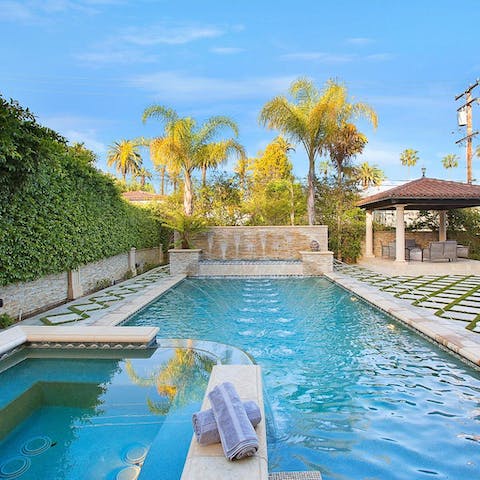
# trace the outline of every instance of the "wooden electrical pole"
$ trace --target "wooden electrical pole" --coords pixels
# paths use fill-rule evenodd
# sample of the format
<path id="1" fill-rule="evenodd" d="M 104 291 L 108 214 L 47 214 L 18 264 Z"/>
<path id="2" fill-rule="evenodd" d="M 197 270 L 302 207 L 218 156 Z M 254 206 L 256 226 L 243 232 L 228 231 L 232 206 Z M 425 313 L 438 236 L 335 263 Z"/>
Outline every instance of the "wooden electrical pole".
<path id="1" fill-rule="evenodd" d="M 466 125 L 467 135 L 463 138 L 457 141 L 456 145 L 466 140 L 466 157 L 467 179 L 467 183 L 472 183 L 472 159 L 473 155 L 472 142 L 472 138 L 480 132 L 473 132 L 472 117 L 472 103 L 479 99 L 472 97 L 472 90 L 480 85 L 480 81 L 478 78 L 475 83 L 476 84 L 471 85 L 462 93 L 455 97 L 456 101 L 465 96 L 465 103 L 456 110 L 461 113 L 466 113 L 466 124 L 458 122 L 460 126 Z"/>

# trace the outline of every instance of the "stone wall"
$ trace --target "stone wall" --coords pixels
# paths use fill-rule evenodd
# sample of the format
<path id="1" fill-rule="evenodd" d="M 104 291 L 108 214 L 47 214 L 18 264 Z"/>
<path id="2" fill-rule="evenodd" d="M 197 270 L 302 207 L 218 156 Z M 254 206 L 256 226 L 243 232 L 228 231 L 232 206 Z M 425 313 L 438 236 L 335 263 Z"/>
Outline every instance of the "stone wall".
<path id="1" fill-rule="evenodd" d="M 51 275 L 29 282 L 24 282 L 0 287 L 0 297 L 3 301 L 3 307 L 0 307 L 0 314 L 6 313 L 15 318 L 30 316 L 58 305 L 67 301 L 69 287 L 67 271 L 59 274 Z M 129 269 L 128 252 L 79 267 L 79 276 L 82 290 L 86 294 L 96 288 L 97 282 L 105 280 L 111 282 L 122 279 Z M 159 260 L 159 248 L 138 251 L 138 260 L 134 260 L 142 266 L 146 263 L 159 264 L 155 259 Z"/>
<path id="2" fill-rule="evenodd" d="M 148 249 L 144 249 L 136 250 L 136 262 L 139 266 L 142 271 L 144 264 L 156 265 L 162 264 L 164 260 L 162 244 L 158 248 Z"/>
<path id="3" fill-rule="evenodd" d="M 391 242 L 395 241 L 395 230 L 391 231 L 375 231 L 373 241 L 374 257 L 382 257 L 382 244 L 387 245 Z M 425 231 L 423 232 L 413 232 L 405 231 L 405 239 L 415 239 L 416 243 L 420 245 L 422 248 L 426 248 L 430 242 L 434 241 L 438 241 L 438 232 Z M 365 246 L 363 243 L 362 248 L 362 254 L 365 255 Z"/>
<path id="4" fill-rule="evenodd" d="M 208 260 L 283 260 L 300 259 L 299 250 L 309 250 L 311 241 L 315 240 L 319 243 L 320 251 L 328 251 L 328 230 L 326 226 L 320 225 L 318 226 L 264 226 L 252 227 L 212 227 L 208 231 L 198 235 L 194 241 L 195 248 L 202 249 L 202 258 Z"/>

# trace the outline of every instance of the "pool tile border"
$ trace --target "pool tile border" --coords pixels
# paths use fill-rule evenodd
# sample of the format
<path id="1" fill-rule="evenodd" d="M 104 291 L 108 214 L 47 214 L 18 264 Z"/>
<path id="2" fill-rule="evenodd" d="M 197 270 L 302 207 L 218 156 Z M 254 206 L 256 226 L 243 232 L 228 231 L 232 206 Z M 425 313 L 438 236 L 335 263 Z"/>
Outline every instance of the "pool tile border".
<path id="1" fill-rule="evenodd" d="M 374 287 L 343 274 L 334 272 L 325 274 L 326 278 L 346 289 L 376 307 L 384 311 L 408 326 L 471 363 L 476 367 L 480 367 L 480 339 L 477 334 L 465 329 L 463 322 L 457 322 L 440 317 L 419 307 L 415 307 L 406 300 L 391 296 L 387 292 L 383 292 Z"/>

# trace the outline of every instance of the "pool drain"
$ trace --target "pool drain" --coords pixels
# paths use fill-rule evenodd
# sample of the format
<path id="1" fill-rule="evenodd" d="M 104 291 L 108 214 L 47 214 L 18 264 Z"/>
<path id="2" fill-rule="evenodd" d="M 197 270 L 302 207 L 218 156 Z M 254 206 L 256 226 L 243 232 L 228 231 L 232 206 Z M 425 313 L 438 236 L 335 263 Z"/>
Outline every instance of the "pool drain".
<path id="1" fill-rule="evenodd" d="M 116 477 L 116 480 L 135 480 L 137 479 L 139 475 L 141 470 L 140 467 L 136 466 L 131 466 L 124 468 L 119 472 L 118 473 Z"/>
<path id="2" fill-rule="evenodd" d="M 125 461 L 130 464 L 134 465 L 138 465 L 143 464 L 148 451 L 148 448 L 141 444 L 137 444 L 130 447 L 127 451 L 125 455 Z"/>
<path id="3" fill-rule="evenodd" d="M 52 442 L 50 438 L 46 436 L 39 436 L 30 439 L 23 445 L 21 450 L 23 454 L 30 456 L 38 455 L 49 449 L 52 445 Z"/>
<path id="4" fill-rule="evenodd" d="M 0 467 L 0 478 L 4 478 L 11 479 L 15 478 L 21 475 L 29 469 L 31 464 L 31 460 L 27 457 L 20 456 L 16 456 L 9 459 L 2 463 Z"/>

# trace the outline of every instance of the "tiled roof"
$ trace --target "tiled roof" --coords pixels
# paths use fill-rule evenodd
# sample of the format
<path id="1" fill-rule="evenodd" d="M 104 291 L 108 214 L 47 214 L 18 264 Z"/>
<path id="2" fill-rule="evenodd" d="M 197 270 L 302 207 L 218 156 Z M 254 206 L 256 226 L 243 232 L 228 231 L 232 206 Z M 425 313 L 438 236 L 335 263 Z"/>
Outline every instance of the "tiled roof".
<path id="1" fill-rule="evenodd" d="M 384 208 L 398 204 L 406 204 L 407 208 L 416 209 L 431 208 L 446 209 L 467 207 L 480 205 L 480 186 L 458 182 L 422 177 L 422 178 L 409 182 L 405 184 L 365 198 L 357 203 L 358 206 L 373 208 Z"/>
<path id="2" fill-rule="evenodd" d="M 130 191 L 122 193 L 122 197 L 127 200 L 131 202 L 142 202 L 153 201 L 158 199 L 158 195 L 153 193 L 142 191 Z"/>

